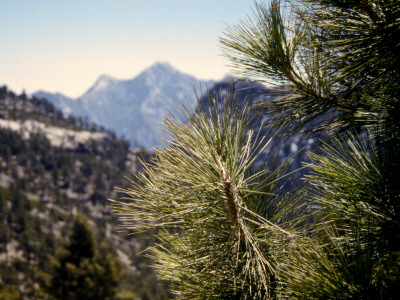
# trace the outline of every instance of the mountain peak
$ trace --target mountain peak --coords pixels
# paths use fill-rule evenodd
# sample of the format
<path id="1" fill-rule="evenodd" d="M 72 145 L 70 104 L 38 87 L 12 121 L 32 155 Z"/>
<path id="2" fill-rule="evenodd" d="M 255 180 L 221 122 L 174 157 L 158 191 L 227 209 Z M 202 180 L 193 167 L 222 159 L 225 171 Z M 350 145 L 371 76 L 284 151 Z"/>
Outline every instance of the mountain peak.
<path id="1" fill-rule="evenodd" d="M 162 71 L 160 70 L 171 72 L 180 72 L 170 64 L 167 62 L 156 62 L 147 69 L 155 70 L 160 71 Z"/>
<path id="2" fill-rule="evenodd" d="M 101 75 L 100 75 L 97 81 L 115 81 L 116 79 L 111 76 L 107 74 L 103 74 Z"/>
<path id="3" fill-rule="evenodd" d="M 100 76 L 99 77 L 94 86 L 98 88 L 102 88 L 109 85 L 110 84 L 118 80 L 106 74 L 104 74 Z"/>
<path id="4" fill-rule="evenodd" d="M 108 88 L 113 84 L 118 81 L 118 80 L 106 74 L 104 74 L 100 76 L 99 77 L 92 87 L 86 92 L 86 94 L 89 93 L 97 92 L 102 90 L 106 90 Z"/>
<path id="5" fill-rule="evenodd" d="M 141 74 L 148 76 L 151 76 L 155 74 L 160 75 L 173 74 L 182 73 L 167 62 L 157 62 L 152 65 L 144 70 Z"/>
<path id="6" fill-rule="evenodd" d="M 62 101 L 53 97 L 53 102 L 60 105 L 64 112 L 87 116 L 93 122 L 99 123 L 107 128 L 115 130 L 117 134 L 123 135 L 142 146 L 150 148 L 161 144 L 159 137 L 162 133 L 160 129 L 161 123 L 167 111 L 177 114 L 180 103 L 195 103 L 193 88 L 200 90 L 200 82 L 193 76 L 183 73 L 168 63 L 162 62 L 155 62 L 134 78 L 126 80 L 119 80 L 107 75 L 100 76 L 90 89 L 75 101 Z"/>
<path id="7" fill-rule="evenodd" d="M 183 73 L 168 63 L 164 62 L 157 62 L 147 68 L 136 77 L 135 80 L 138 79 L 143 81 L 147 86 L 154 85 L 156 82 L 158 86 L 162 86 L 164 83 L 168 83 L 170 81 L 181 81 L 183 77 L 188 78 L 193 81 L 197 81 L 193 76 Z"/>

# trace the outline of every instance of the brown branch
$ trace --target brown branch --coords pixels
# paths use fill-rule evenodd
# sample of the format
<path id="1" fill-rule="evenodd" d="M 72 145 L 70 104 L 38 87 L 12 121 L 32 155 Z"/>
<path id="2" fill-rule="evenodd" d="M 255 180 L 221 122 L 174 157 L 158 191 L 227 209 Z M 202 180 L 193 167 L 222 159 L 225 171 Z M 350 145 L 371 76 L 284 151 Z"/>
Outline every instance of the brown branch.
<path id="1" fill-rule="evenodd" d="M 221 185 L 223 189 L 222 190 L 223 197 L 226 203 L 227 208 L 230 218 L 232 224 L 231 227 L 237 237 L 244 238 L 244 234 L 242 229 L 240 227 L 238 222 L 239 216 L 239 209 L 237 204 L 238 200 L 235 192 L 232 183 L 229 171 L 226 169 L 221 169 L 221 177 L 222 183 Z"/>
<path id="2" fill-rule="evenodd" d="M 376 12 L 374 8 L 374 4 L 367 0 L 360 0 L 358 4 L 360 10 L 367 15 L 373 23 L 375 25 L 381 28 L 383 27 L 383 21 L 379 15 Z"/>

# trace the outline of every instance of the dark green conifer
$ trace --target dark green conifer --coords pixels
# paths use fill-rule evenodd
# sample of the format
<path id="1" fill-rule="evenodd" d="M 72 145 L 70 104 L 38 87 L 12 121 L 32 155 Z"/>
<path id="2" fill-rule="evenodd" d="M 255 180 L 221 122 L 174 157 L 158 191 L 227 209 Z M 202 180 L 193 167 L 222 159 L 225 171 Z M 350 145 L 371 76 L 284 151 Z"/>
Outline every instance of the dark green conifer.
<path id="1" fill-rule="evenodd" d="M 58 253 L 53 263 L 54 267 L 53 276 L 50 283 L 49 292 L 57 299 L 69 300 L 88 299 L 111 299 L 116 294 L 120 279 L 119 275 L 120 267 L 118 259 L 108 254 L 105 258 L 103 253 L 95 250 L 96 246 L 92 232 L 86 220 L 82 215 L 79 215 L 74 222 L 71 235 L 69 241 L 66 246 L 58 249 Z"/>

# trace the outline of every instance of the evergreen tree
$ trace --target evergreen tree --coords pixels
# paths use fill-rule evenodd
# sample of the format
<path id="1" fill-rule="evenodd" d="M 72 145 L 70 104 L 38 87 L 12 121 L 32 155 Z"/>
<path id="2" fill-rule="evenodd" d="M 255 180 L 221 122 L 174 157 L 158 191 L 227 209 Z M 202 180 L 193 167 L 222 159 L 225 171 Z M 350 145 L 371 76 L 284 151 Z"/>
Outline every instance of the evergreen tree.
<path id="1" fill-rule="evenodd" d="M 400 60 L 400 2 L 396 0 L 319 0 L 289 1 L 271 0 L 268 6 L 256 5 L 255 17 L 228 29 L 222 40 L 224 51 L 238 71 L 279 87 L 277 97 L 267 97 L 255 107 L 251 100 L 240 102 L 235 91 L 225 96 L 223 104 L 210 94 L 209 106 L 182 110 L 187 120 L 184 124 L 171 115 L 164 123 L 170 139 L 154 158 L 130 189 L 121 191 L 126 194 L 125 201 L 115 202 L 115 209 L 127 229 L 137 231 L 158 228 L 158 243 L 150 249 L 161 276 L 171 282 L 174 294 L 183 299 L 260 299 L 293 298 L 318 299 L 395 299 L 400 286 L 400 175 Z M 305 186 L 290 186 L 288 181 L 294 175 L 285 173 L 288 162 L 275 162 L 272 153 L 264 154 L 272 135 L 259 136 L 257 117 L 267 114 L 273 132 L 280 128 L 287 136 L 306 129 L 309 135 L 319 134 L 325 137 L 318 152 L 308 154 L 313 161 L 305 165 L 309 172 L 304 178 Z"/>
<path id="2" fill-rule="evenodd" d="M 69 242 L 66 247 L 62 247 L 58 250 L 58 254 L 53 263 L 54 267 L 54 271 L 49 288 L 49 292 L 57 299 L 73 300 L 74 299 L 112 299 L 115 295 L 120 281 L 119 274 L 119 261 L 110 255 L 105 255 L 104 245 L 100 248 L 104 250 L 100 252 L 95 250 L 95 244 L 93 235 L 83 215 L 79 215 L 74 222 Z"/>
<path id="3" fill-rule="evenodd" d="M 313 229 L 314 237 L 287 258 L 287 270 L 282 273 L 289 287 L 286 291 L 289 295 L 308 298 L 393 298 L 400 281 L 398 248 L 400 237 L 397 232 L 400 214 L 399 197 L 400 144 L 399 133 L 400 117 L 399 92 L 400 67 L 398 54 L 400 46 L 400 1 L 371 1 L 309 0 L 283 3 L 294 4 L 283 9 L 280 1 L 272 1 L 269 8 L 257 6 L 257 20 L 230 29 L 223 40 L 227 55 L 231 58 L 235 66 L 250 74 L 261 76 L 267 81 L 282 84 L 280 97 L 264 102 L 262 106 L 267 107 L 272 120 L 275 124 L 286 125 L 290 134 L 310 124 L 313 130 L 309 134 L 319 131 L 328 135 L 320 154 L 309 154 L 314 162 L 308 166 L 312 173 L 307 179 L 309 185 L 307 197 L 314 207 L 319 221 Z"/>

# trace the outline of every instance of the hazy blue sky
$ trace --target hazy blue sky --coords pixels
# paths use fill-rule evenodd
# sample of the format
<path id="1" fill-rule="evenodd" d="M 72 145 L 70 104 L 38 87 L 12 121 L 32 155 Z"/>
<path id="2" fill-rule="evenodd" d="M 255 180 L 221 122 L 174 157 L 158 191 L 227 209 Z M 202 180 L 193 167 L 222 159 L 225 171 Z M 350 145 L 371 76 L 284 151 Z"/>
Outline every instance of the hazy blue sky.
<path id="1" fill-rule="evenodd" d="M 60 92 L 72 97 L 77 97 L 93 84 L 99 75 L 107 74 L 119 79 L 132 78 L 145 68 L 157 61 L 167 62 L 182 71 L 203 79 L 219 79 L 229 72 L 227 60 L 222 57 L 218 40 L 225 26 L 235 24 L 252 14 L 253 0 L 94 0 L 0 0 L 0 83 L 19 93 L 24 89 L 28 94 L 40 89 L 55 92 Z"/>

